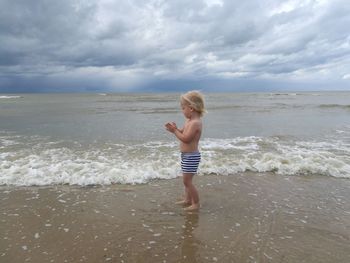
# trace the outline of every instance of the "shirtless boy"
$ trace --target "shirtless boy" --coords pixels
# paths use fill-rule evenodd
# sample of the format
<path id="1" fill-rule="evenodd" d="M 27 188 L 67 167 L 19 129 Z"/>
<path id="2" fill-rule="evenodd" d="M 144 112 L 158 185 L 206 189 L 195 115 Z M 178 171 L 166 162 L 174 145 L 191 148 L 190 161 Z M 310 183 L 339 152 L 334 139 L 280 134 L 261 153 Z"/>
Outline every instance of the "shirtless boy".
<path id="1" fill-rule="evenodd" d="M 167 130 L 175 135 L 180 142 L 181 160 L 181 167 L 183 175 L 183 181 L 185 188 L 185 199 L 176 203 L 186 206 L 185 211 L 191 211 L 198 210 L 200 206 L 198 192 L 192 182 L 193 177 L 197 172 L 198 166 L 201 159 L 201 155 L 199 151 L 198 146 L 202 131 L 202 122 L 201 118 L 205 112 L 203 95 L 196 91 L 191 91 L 181 96 L 181 106 L 183 114 L 186 119 L 184 127 L 180 130 L 174 122 L 168 123 L 165 126 Z"/>

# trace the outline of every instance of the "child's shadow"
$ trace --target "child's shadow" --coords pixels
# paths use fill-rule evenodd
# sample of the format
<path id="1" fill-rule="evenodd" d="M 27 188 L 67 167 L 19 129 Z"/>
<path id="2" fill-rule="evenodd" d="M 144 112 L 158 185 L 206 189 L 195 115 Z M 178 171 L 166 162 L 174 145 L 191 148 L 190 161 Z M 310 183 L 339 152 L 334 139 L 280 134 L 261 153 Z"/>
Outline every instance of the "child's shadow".
<path id="1" fill-rule="evenodd" d="M 199 247 L 200 241 L 196 239 L 193 232 L 198 227 L 199 223 L 199 213 L 186 213 L 184 217 L 185 218 L 185 222 L 182 234 L 183 242 L 182 240 L 181 261 L 179 261 L 183 263 L 187 262 L 196 263 L 197 261 L 197 252 Z"/>

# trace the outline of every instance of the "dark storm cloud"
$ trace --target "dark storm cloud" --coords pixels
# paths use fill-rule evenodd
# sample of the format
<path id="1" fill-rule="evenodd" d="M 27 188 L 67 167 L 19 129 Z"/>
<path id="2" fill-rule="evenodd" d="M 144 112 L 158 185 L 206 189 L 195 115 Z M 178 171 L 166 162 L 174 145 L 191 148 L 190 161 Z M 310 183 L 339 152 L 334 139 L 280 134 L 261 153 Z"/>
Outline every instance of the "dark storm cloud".
<path id="1" fill-rule="evenodd" d="M 216 88 L 229 89 L 233 87 L 263 89 L 270 87 L 297 87 L 299 83 L 335 83 L 341 88 L 348 87 L 350 70 L 350 34 L 348 29 L 350 25 L 350 6 L 347 0 L 292 0 L 288 1 L 276 0 L 257 1 L 213 0 L 184 0 L 170 1 L 160 0 L 146 1 L 140 0 L 126 1 L 98 0 L 84 1 L 48 1 L 2 0 L 0 6 L 0 91 L 93 91 L 101 89 L 112 91 L 140 89 L 175 89 L 177 84 L 183 87 L 202 85 L 205 89 Z"/>

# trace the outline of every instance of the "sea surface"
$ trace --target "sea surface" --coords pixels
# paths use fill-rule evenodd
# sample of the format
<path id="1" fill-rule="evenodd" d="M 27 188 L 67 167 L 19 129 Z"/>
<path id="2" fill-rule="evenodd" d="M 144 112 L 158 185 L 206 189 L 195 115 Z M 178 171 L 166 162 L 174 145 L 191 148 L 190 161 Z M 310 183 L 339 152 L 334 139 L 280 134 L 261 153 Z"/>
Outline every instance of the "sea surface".
<path id="1" fill-rule="evenodd" d="M 33 185 L 86 185 L 133 184 L 147 183 L 154 179 L 170 179 L 180 176 L 179 153 L 178 140 L 164 129 L 164 124 L 169 121 L 175 121 L 180 128 L 185 120 L 179 107 L 179 93 L 117 94 L 102 94 L 0 94 L 0 185 L 28 186 Z M 279 176 L 304 176 L 313 175 L 350 179 L 350 92 L 307 92 L 303 93 L 205 93 L 207 112 L 203 119 L 204 129 L 200 145 L 202 160 L 198 175 L 216 174 L 224 176 L 233 176 L 241 172 L 272 172 Z"/>

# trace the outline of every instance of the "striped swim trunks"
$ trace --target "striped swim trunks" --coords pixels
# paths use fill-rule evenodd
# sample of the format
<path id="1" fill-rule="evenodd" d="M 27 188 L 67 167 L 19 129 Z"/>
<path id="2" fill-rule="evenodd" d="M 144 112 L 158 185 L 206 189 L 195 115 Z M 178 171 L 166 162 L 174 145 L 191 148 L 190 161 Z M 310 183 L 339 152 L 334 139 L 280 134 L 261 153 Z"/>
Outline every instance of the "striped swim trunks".
<path id="1" fill-rule="evenodd" d="M 187 152 L 185 153 L 181 153 L 181 168 L 183 173 L 193 173 L 193 174 L 197 173 L 198 166 L 201 159 L 201 155 L 200 152 L 191 152 L 187 153 Z"/>

